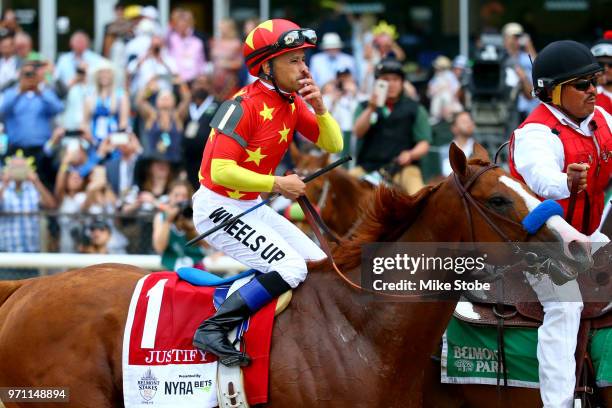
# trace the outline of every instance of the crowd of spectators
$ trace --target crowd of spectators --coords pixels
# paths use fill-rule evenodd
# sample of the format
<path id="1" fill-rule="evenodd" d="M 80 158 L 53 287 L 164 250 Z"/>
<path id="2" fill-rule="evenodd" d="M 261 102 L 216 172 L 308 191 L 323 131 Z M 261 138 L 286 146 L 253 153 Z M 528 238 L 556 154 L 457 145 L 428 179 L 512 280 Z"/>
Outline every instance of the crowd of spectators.
<path id="1" fill-rule="evenodd" d="M 2 173 L 0 188 L 0 252 L 24 252 L 51 251 L 97 253 L 160 253 L 167 269 L 186 264 L 198 265 L 207 250 L 201 247 L 186 253 L 183 244 L 195 234 L 188 212 L 190 194 L 199 187 L 198 173 L 202 152 L 210 131 L 208 124 L 220 103 L 256 78 L 248 76 L 241 53 L 244 36 L 259 23 L 248 19 L 241 28 L 231 19 L 222 20 L 214 39 L 196 30 L 193 13 L 183 8 L 173 9 L 168 27 L 161 27 L 155 7 L 123 6 L 121 2 L 116 7 L 115 19 L 106 26 L 101 54 L 92 50 L 88 34 L 79 30 L 71 34 L 68 51 L 53 62 L 45 59 L 33 49 L 31 37 L 19 27 L 11 10 L 5 10 L 0 32 L 0 153 Z M 453 139 L 468 153 L 473 145 L 474 120 L 468 112 L 469 63 L 465 55 L 451 59 L 441 54 L 430 62 L 431 80 L 419 89 L 405 72 L 406 53 L 398 43 L 397 27 L 366 15 L 352 21 L 352 34 L 331 31 L 334 25 L 321 29 L 318 49 L 308 57 L 311 74 L 321 89 L 327 107 L 338 121 L 346 139 L 344 153 L 357 158 L 353 173 L 359 176 L 377 175 L 412 192 L 432 178 L 449 172 L 443 156 L 431 162 L 431 152 L 443 151 Z M 504 77 L 508 86 L 516 90 L 516 109 L 524 118 L 537 103 L 531 95 L 529 58 L 536 56 L 532 42 L 518 23 L 509 23 L 501 30 Z M 408 143 L 393 142 L 407 136 Z M 380 136 L 389 141 L 381 146 Z"/>

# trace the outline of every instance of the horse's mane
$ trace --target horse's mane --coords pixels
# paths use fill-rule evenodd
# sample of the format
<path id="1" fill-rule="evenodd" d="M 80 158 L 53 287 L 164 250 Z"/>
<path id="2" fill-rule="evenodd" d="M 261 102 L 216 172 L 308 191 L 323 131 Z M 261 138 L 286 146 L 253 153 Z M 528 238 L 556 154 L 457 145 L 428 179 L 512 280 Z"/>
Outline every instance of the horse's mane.
<path id="1" fill-rule="evenodd" d="M 409 195 L 399 190 L 381 186 L 373 193 L 372 198 L 365 206 L 361 222 L 350 238 L 341 242 L 334 252 L 334 259 L 339 267 L 343 269 L 348 269 L 358 266 L 361 261 L 361 248 L 363 244 L 381 241 L 391 241 L 398 238 L 416 219 L 431 195 L 440 187 L 441 183 L 434 186 L 426 186 L 414 195 Z"/>

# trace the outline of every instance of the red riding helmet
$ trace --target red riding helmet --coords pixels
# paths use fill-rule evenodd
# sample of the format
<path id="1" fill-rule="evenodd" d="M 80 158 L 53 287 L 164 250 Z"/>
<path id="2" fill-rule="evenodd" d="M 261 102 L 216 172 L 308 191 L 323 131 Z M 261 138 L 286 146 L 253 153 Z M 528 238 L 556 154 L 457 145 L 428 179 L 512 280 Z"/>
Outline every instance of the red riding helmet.
<path id="1" fill-rule="evenodd" d="M 243 54 L 250 74 L 254 76 L 258 76 L 262 63 L 282 54 L 298 49 L 315 47 L 317 40 L 316 31 L 306 28 L 301 28 L 296 24 L 288 20 L 280 19 L 271 19 L 261 23 L 247 35 L 243 48 Z"/>

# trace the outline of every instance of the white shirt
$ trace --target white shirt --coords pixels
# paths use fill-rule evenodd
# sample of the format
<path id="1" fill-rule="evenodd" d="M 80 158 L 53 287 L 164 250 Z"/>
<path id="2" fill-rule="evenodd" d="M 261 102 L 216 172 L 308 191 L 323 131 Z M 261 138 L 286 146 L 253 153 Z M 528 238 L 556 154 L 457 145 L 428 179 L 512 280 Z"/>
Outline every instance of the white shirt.
<path id="1" fill-rule="evenodd" d="M 12 56 L 8 58 L 0 58 L 0 88 L 3 88 L 7 86 L 13 81 L 18 79 L 19 74 L 18 61 L 16 56 Z"/>
<path id="2" fill-rule="evenodd" d="M 440 147 L 442 163 L 442 175 L 446 177 L 453 172 L 450 162 L 449 155 L 450 144 Z M 463 147 L 457 145 L 463 152 L 466 158 L 468 158 L 472 155 L 475 142 L 474 137 L 469 137 L 471 138 L 467 139 Z"/>
<path id="3" fill-rule="evenodd" d="M 88 49 L 83 52 L 82 56 L 76 56 L 74 52 L 68 52 L 61 55 L 58 59 L 55 69 L 55 78 L 59 80 L 66 85 L 76 76 L 76 70 L 78 65 L 82 62 L 87 63 L 87 72 L 93 72 L 97 64 L 99 64 L 102 60 L 102 56 Z"/>
<path id="4" fill-rule="evenodd" d="M 547 199 L 559 200 L 570 197 L 570 193 L 567 183 L 567 175 L 564 171 L 565 162 L 563 145 L 560 139 L 552 133 L 552 129 L 542 124 L 530 123 L 519 129 L 515 130 L 514 153 L 514 162 L 516 169 L 530 189 L 538 195 Z M 592 133 L 589 126 L 594 114 L 589 115 L 578 126 L 562 112 L 549 104 L 544 104 L 562 124 L 570 127 L 585 136 L 592 137 Z M 603 113 L 609 128 L 612 128 L 612 117 L 601 108 L 595 107 Z"/>
<path id="5" fill-rule="evenodd" d="M 165 49 L 161 49 L 161 62 L 155 58 L 151 57 L 144 59 L 140 65 L 138 59 L 132 60 L 128 65 L 128 72 L 134 75 L 133 81 L 130 88 L 133 95 L 135 95 L 146 86 L 147 83 L 153 78 L 157 76 L 173 76 L 176 72 L 176 65 L 174 61 L 167 53 Z M 161 90 L 172 90 L 172 85 L 170 77 L 157 82 Z"/>
<path id="6" fill-rule="evenodd" d="M 356 78 L 355 60 L 351 55 L 340 52 L 336 55 L 332 56 L 326 52 L 321 52 L 312 56 L 310 63 L 310 71 L 314 81 L 319 87 L 323 87 L 328 82 L 336 79 L 337 72 L 348 69 L 354 78 Z"/>

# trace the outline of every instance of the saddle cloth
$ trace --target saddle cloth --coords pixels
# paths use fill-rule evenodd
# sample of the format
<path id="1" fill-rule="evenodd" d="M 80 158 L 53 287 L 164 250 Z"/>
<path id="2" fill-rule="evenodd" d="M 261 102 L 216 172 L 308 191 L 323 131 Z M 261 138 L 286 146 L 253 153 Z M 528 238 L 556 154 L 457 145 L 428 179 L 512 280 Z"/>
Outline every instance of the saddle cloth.
<path id="1" fill-rule="evenodd" d="M 454 317 L 450 321 L 443 338 L 441 354 L 441 379 L 443 383 L 496 385 L 499 374 L 497 332 L 495 327 L 467 323 Z M 538 371 L 538 362 L 536 354 L 537 338 L 537 328 L 512 327 L 505 329 L 504 340 L 508 386 L 514 387 L 539 388 Z M 593 372 L 595 383 L 598 387 L 612 387 L 612 328 L 605 329 L 592 330 L 589 336 L 588 352 L 593 363 Z M 457 308 L 462 315 L 475 315 L 474 311 L 469 303 L 459 303 Z"/>
<path id="2" fill-rule="evenodd" d="M 175 272 L 159 272 L 143 276 L 136 285 L 128 313 L 123 339 L 123 373 L 124 403 L 126 407 L 169 407 L 178 408 L 217 407 L 217 361 L 215 356 L 192 347 L 193 334 L 200 323 L 215 312 L 213 300 L 217 288 L 196 286 L 180 279 Z M 248 352 L 253 360 L 249 366 L 243 368 L 245 391 L 250 405 L 268 402 L 269 354 L 273 321 L 276 302 L 271 302 L 251 318 L 244 337 Z"/>

